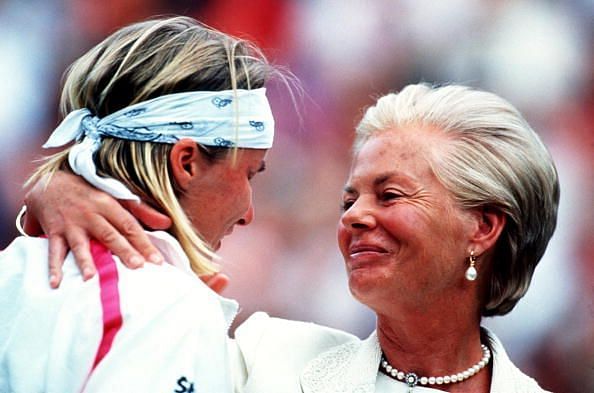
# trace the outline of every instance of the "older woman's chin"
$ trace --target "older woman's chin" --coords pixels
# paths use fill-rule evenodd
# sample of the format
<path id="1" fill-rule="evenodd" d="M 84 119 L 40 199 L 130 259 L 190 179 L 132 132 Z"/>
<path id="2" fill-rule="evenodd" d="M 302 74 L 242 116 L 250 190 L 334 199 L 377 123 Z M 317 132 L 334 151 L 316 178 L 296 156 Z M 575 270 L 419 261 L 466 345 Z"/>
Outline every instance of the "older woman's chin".
<path id="1" fill-rule="evenodd" d="M 356 270 L 350 272 L 348 281 L 349 289 L 354 298 L 360 302 L 367 305 L 375 297 L 381 292 L 387 289 L 380 278 L 363 271 Z"/>

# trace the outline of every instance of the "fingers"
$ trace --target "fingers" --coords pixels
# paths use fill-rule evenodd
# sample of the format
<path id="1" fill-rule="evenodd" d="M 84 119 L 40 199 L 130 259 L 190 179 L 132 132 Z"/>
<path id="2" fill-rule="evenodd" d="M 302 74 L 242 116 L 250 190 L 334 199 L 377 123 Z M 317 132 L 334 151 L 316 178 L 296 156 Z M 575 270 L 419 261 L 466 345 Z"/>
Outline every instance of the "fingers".
<path id="1" fill-rule="evenodd" d="M 172 224 L 171 219 L 167 216 L 158 212 L 145 203 L 137 203 L 133 201 L 121 201 L 122 205 L 128 209 L 134 217 L 142 222 L 143 224 L 152 229 L 159 230 L 164 230 L 169 228 Z"/>
<path id="2" fill-rule="evenodd" d="M 88 229 L 91 236 L 107 247 L 114 254 L 118 256 L 124 265 L 130 268 L 137 268 L 142 266 L 145 262 L 145 257 L 136 250 L 141 250 L 154 260 L 158 258 L 152 254 L 158 254 L 160 259 L 154 263 L 159 263 L 163 260 L 161 255 L 151 243 L 146 234 L 135 219 L 118 204 L 119 208 L 123 210 L 123 214 L 131 217 L 119 218 L 113 225 L 104 218 L 94 214 L 89 217 L 89 222 L 92 222 Z M 131 244 L 132 238 L 135 243 Z"/>
<path id="3" fill-rule="evenodd" d="M 109 222 L 103 219 L 98 222 L 97 230 L 92 230 L 91 234 L 100 241 L 123 261 L 126 266 L 133 268 L 139 267 L 143 265 L 145 261 L 157 264 L 162 263 L 164 259 L 162 255 L 159 251 L 152 243 L 142 227 L 133 215 L 116 203 L 118 207 L 111 210 L 107 218 Z"/>
<path id="4" fill-rule="evenodd" d="M 215 273 L 211 274 L 205 275 L 200 276 L 203 282 L 209 286 L 215 293 L 221 294 L 225 288 L 229 285 L 230 279 L 226 274 L 220 273 Z"/>
<path id="5" fill-rule="evenodd" d="M 72 227 L 66 229 L 66 240 L 70 249 L 81 272 L 84 282 L 94 276 L 96 272 L 95 264 L 90 251 L 90 242 L 89 238 L 85 232 L 76 227 Z"/>
<path id="6" fill-rule="evenodd" d="M 61 236 L 57 235 L 55 236 L 51 236 L 48 238 L 49 242 L 49 282 L 51 288 L 58 288 L 61 282 L 62 278 L 62 268 L 63 262 L 68 251 L 68 247 L 65 239 Z"/>
<path id="7" fill-rule="evenodd" d="M 69 246 L 85 279 L 92 277 L 95 271 L 89 248 L 90 239 L 94 238 L 101 242 L 127 266 L 133 268 L 142 266 L 145 261 L 160 263 L 165 259 L 150 241 L 143 228 L 133 214 L 138 214 L 139 218 L 149 226 L 160 229 L 168 228 L 172 221 L 145 204 L 125 203 L 134 213 L 130 213 L 113 197 L 92 187 L 79 177 L 59 170 L 51 179 L 44 178 L 34 185 L 26 195 L 25 202 L 31 214 L 25 217 L 32 220 L 32 228 L 38 222 L 50 240 L 50 284 L 57 286 L 62 278 L 61 265 Z"/>

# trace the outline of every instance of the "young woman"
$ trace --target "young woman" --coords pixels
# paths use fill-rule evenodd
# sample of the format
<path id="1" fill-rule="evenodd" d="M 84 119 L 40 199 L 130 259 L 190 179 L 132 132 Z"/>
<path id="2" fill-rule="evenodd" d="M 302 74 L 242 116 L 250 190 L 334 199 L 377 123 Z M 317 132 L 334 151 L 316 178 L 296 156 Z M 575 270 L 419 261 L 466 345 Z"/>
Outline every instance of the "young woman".
<path id="1" fill-rule="evenodd" d="M 228 392 L 232 390 L 226 343 L 227 331 L 237 311 L 237 303 L 219 297 L 195 276 L 217 271 L 212 259 L 223 238 L 237 225 L 248 225 L 254 217 L 250 179 L 264 169 L 265 156 L 273 141 L 274 123 L 263 85 L 276 71 L 256 48 L 247 43 L 206 27 L 188 17 L 172 17 L 133 24 L 115 32 L 76 61 L 68 71 L 60 103 L 65 118 L 44 146 L 61 149 L 36 170 L 30 181 L 47 180 L 58 171 L 72 171 L 94 186 L 118 199 L 147 204 L 165 214 L 173 223 L 167 232 L 148 232 L 155 261 L 163 257 L 167 264 L 133 271 L 128 269 L 98 241 L 86 242 L 84 252 L 92 256 L 99 275 L 84 283 L 71 255 L 65 260 L 63 284 L 55 291 L 43 283 L 47 278 L 48 243 L 47 238 L 18 237 L 0 256 L 0 392 L 115 392 L 119 391 L 166 392 Z"/>

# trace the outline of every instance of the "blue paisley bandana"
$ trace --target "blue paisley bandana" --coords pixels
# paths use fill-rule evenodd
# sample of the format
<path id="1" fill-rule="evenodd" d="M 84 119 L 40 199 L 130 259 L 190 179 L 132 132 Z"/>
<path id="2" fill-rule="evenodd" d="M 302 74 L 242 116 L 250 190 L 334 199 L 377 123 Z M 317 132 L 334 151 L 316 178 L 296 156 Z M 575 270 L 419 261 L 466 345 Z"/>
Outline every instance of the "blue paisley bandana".
<path id="1" fill-rule="evenodd" d="M 269 149 L 272 145 L 274 134 L 274 121 L 268 100 L 265 95 L 265 88 L 251 90 L 230 90 L 211 92 L 199 91 L 166 95 L 126 107 L 103 118 L 96 117 L 87 109 L 78 109 L 68 114 L 43 146 L 45 148 L 59 147 L 73 141 L 79 141 L 71 149 L 69 155 L 69 163 L 73 171 L 86 179 L 89 183 L 119 199 L 140 200 L 132 193 L 121 183 L 115 179 L 98 177 L 92 155 L 101 147 L 101 140 L 105 136 L 135 141 L 147 141 L 173 144 L 183 138 L 189 138 L 203 145 L 208 146 Z"/>

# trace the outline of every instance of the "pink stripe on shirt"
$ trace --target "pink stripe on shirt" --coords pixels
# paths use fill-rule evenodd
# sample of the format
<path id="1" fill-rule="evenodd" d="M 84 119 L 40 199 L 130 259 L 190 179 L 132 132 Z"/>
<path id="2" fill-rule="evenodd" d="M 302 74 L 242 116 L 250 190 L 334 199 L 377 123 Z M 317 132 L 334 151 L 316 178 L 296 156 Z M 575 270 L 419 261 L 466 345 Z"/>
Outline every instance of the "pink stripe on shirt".
<path id="1" fill-rule="evenodd" d="M 95 262 L 99 277 L 100 291 L 103 319 L 103 335 L 93 365 L 91 373 L 107 354 L 111 348 L 114 338 L 122 326 L 123 321 L 120 306 L 120 299 L 118 285 L 118 273 L 115 261 L 110 252 L 104 245 L 95 241 L 91 241 L 91 252 Z"/>

